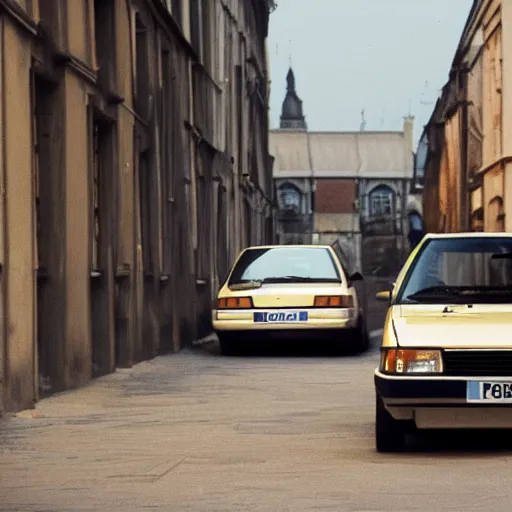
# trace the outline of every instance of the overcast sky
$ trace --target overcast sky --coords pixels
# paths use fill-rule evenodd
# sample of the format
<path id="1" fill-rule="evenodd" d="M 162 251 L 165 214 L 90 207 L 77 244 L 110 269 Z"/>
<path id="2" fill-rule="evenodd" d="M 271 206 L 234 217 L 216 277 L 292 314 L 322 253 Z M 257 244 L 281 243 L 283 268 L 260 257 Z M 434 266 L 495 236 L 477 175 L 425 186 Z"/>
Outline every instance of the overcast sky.
<path id="1" fill-rule="evenodd" d="M 360 130 L 361 110 L 365 108 L 366 130 L 401 130 L 404 116 L 411 112 L 415 117 L 415 140 L 421 135 L 422 128 L 428 120 L 440 90 L 447 80 L 451 63 L 473 0 L 278 0 L 278 8 L 271 16 L 268 46 L 271 70 L 271 127 L 278 127 L 281 107 L 286 87 L 286 75 L 291 57 L 296 79 L 297 91 L 302 100 L 309 130 Z"/>

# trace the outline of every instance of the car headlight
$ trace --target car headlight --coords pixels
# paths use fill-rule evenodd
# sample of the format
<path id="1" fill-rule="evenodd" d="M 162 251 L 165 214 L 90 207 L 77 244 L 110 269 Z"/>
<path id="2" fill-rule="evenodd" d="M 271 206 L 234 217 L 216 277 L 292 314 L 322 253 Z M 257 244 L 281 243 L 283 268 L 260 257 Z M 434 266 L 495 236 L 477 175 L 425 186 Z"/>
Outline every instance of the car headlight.
<path id="1" fill-rule="evenodd" d="M 398 349 L 384 349 L 381 354 L 380 370 L 385 373 L 400 374 L 415 374 L 419 373 L 424 374 L 438 374 L 443 372 L 443 367 L 442 354 L 440 350 Z"/>

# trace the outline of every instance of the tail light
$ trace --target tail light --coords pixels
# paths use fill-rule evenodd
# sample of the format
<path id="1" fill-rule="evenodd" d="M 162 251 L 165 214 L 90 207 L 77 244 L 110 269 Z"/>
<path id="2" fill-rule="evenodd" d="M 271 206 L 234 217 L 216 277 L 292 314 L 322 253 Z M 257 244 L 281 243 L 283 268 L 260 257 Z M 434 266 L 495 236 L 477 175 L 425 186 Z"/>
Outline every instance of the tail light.
<path id="1" fill-rule="evenodd" d="M 314 307 L 323 308 L 354 308 L 354 303 L 352 295 L 343 295 L 341 296 L 316 296 L 314 302 Z"/>
<path id="2" fill-rule="evenodd" d="M 217 309 L 252 309 L 253 305 L 251 297 L 230 297 L 228 298 L 221 298 L 217 300 Z"/>

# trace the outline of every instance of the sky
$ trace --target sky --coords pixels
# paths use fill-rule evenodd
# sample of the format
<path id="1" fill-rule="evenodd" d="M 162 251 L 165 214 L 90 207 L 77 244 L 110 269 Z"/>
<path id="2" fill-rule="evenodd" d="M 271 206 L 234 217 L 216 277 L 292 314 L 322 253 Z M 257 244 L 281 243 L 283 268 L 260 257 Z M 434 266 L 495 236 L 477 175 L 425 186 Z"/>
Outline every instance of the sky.
<path id="1" fill-rule="evenodd" d="M 403 130 L 403 117 L 410 114 L 415 117 L 414 134 L 416 143 L 429 119 L 441 89 L 448 79 L 449 70 L 473 0 L 277 0 L 278 7 L 271 15 L 268 42 L 271 88 L 271 128 L 278 128 L 282 102 L 286 91 L 286 75 L 291 62 L 295 73 L 297 92 L 302 101 L 309 129 L 324 131 L 359 131 L 362 119 L 361 110 L 365 110 L 366 130 Z"/>

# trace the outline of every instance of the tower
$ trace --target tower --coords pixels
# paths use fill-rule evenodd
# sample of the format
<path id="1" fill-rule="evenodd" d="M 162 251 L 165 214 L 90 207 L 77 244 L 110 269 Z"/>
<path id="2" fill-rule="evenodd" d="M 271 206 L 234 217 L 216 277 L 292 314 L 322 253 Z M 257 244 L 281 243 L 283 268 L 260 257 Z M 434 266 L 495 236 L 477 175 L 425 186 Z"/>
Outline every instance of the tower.
<path id="1" fill-rule="evenodd" d="M 303 113 L 302 102 L 296 93 L 295 84 L 295 77 L 291 66 L 287 75 L 287 92 L 282 105 L 282 111 L 280 121 L 280 129 L 287 129 L 306 130 L 307 128 L 306 122 Z"/>

